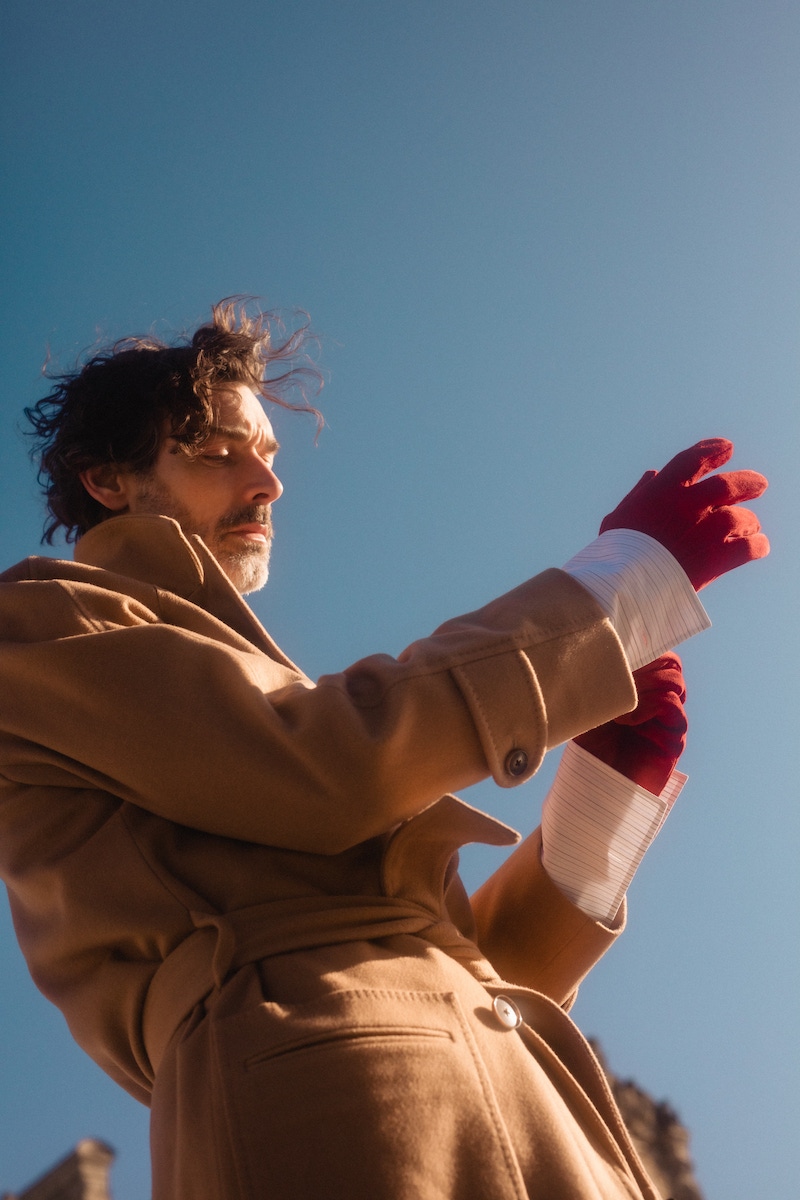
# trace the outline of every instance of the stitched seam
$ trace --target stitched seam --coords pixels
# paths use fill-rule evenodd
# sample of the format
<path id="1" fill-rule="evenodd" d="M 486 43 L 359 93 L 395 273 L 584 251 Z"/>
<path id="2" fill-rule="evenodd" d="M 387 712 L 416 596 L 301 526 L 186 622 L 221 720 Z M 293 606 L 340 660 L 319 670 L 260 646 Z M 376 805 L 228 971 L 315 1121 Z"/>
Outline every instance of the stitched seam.
<path id="1" fill-rule="evenodd" d="M 393 663 L 405 672 L 402 678 L 384 683 L 378 696 L 369 702 L 361 700 L 353 701 L 361 708 L 376 707 L 390 691 L 415 679 L 441 674 L 466 667 L 473 663 L 483 662 L 509 654 L 526 653 L 526 646 L 532 649 L 562 640 L 565 633 L 575 632 L 567 630 L 550 638 L 533 643 L 520 635 L 515 635 L 499 646 L 486 643 L 475 650 L 457 655 L 442 654 L 437 662 L 429 664 L 421 664 L 413 670 L 394 658 Z M 606 632 L 614 636 L 617 645 L 622 647 L 608 619 L 604 618 L 590 626 L 581 626 L 586 632 L 598 625 L 607 626 Z M 323 678 L 316 683 L 316 688 L 329 688 L 340 690 L 342 684 Z M 526 676 L 529 687 L 534 692 L 530 678 Z"/>
<path id="2" fill-rule="evenodd" d="M 461 677 L 462 673 L 459 671 L 459 685 L 467 690 L 477 709 L 480 715 L 483 728 L 490 740 L 494 756 L 495 762 L 499 768 L 500 758 L 500 754 L 499 747 L 493 732 L 492 725 L 488 719 L 486 710 L 480 698 L 468 676 Z"/>
<path id="3" fill-rule="evenodd" d="M 540 715 L 546 728 L 547 722 L 547 711 L 544 699 L 535 685 L 535 671 L 527 658 L 523 664 L 516 658 L 516 664 L 522 675 L 528 698 L 537 715 Z M 470 696 L 474 699 L 484 725 L 490 738 L 495 751 L 498 768 L 502 766 L 498 744 L 494 737 L 491 726 L 486 716 L 486 710 L 479 697 L 466 670 L 462 667 L 457 667 L 454 672 L 460 687 L 468 690 Z M 543 753 L 542 745 L 546 748 L 547 740 L 546 735 L 535 740 L 535 754 Z"/>

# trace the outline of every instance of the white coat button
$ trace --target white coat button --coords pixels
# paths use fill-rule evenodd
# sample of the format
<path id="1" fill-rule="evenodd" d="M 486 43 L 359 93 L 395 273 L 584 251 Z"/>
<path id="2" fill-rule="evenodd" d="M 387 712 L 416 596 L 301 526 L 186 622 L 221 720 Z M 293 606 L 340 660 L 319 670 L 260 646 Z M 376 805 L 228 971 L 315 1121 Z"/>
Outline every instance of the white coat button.
<path id="1" fill-rule="evenodd" d="M 502 995 L 497 995 L 493 1000 L 492 1005 L 494 1012 L 502 1026 L 509 1029 L 517 1029 L 522 1023 L 522 1015 L 514 1002 L 507 997 Z"/>

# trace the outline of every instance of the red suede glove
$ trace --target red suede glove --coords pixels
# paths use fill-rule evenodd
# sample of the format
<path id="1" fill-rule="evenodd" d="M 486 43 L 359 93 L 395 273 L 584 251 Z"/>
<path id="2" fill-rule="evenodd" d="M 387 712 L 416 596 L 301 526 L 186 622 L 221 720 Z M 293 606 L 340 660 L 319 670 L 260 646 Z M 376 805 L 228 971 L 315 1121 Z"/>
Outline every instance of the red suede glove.
<path id="1" fill-rule="evenodd" d="M 753 512 L 735 506 L 742 501 L 759 497 L 769 484 L 758 472 L 746 470 L 718 474 L 696 482 L 730 459 L 734 445 L 726 439 L 717 438 L 702 441 L 675 456 L 660 472 L 648 471 L 611 514 L 602 521 L 600 532 L 622 528 L 638 530 L 652 537 L 672 553 L 698 591 L 724 573 L 746 562 L 766 556 L 770 545 Z"/>
<path id="2" fill-rule="evenodd" d="M 622 774 L 657 796 L 662 792 L 684 748 L 688 724 L 683 705 L 686 696 L 680 658 L 670 653 L 633 672 L 638 694 L 638 704 L 634 710 L 585 733 L 574 739 L 578 745 Z"/>

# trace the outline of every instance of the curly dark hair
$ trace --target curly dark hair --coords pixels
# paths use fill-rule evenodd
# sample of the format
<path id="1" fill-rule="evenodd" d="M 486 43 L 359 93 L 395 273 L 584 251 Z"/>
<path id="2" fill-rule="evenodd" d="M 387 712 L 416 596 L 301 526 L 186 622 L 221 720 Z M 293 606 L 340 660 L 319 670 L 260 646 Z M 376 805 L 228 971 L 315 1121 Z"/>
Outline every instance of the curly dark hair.
<path id="1" fill-rule="evenodd" d="M 306 348 L 310 335 L 307 320 L 287 335 L 275 313 L 248 313 L 248 299 L 234 296 L 212 306 L 212 320 L 172 345 L 153 337 L 127 337 L 97 352 L 73 372 L 48 376 L 56 385 L 48 395 L 23 411 L 32 428 L 27 431 L 35 440 L 32 454 L 39 466 L 39 478 L 49 510 L 42 541 L 50 543 L 60 527 L 70 543 L 111 514 L 84 489 L 79 474 L 93 466 L 114 464 L 136 473 L 146 473 L 154 464 L 167 420 L 172 434 L 187 453 L 195 453 L 207 437 L 213 420 L 212 397 L 226 383 L 245 383 L 268 402 L 316 416 L 318 431 L 323 417 L 306 399 L 308 384 L 318 392 L 323 383 L 320 373 L 311 363 Z M 273 341 L 273 330 L 280 330 L 283 340 Z M 300 401 L 287 398 L 299 392 Z"/>

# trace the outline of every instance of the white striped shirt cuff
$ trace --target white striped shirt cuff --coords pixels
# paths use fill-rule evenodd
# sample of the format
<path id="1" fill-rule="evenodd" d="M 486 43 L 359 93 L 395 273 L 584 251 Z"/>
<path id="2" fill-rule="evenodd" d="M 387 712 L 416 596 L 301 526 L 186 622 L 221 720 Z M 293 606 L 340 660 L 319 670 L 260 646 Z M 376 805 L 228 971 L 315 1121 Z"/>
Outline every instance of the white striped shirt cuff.
<path id="1" fill-rule="evenodd" d="M 564 568 L 593 595 L 610 619 L 625 649 L 631 670 L 644 666 L 697 633 L 710 627 L 711 623 L 689 579 L 670 552 L 648 535 L 633 530 L 619 529 L 604 533 L 567 563 Z"/>
<path id="2" fill-rule="evenodd" d="M 659 797 L 654 795 L 620 774 L 573 742 L 568 742 L 553 784 L 544 802 L 542 817 L 543 867 L 561 892 L 587 915 L 598 921 L 609 923 L 613 920 L 644 854 L 660 829 L 687 777 L 676 769 Z"/>

